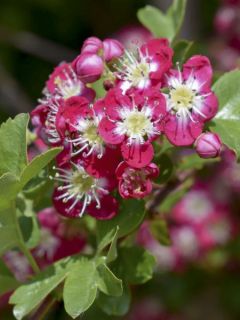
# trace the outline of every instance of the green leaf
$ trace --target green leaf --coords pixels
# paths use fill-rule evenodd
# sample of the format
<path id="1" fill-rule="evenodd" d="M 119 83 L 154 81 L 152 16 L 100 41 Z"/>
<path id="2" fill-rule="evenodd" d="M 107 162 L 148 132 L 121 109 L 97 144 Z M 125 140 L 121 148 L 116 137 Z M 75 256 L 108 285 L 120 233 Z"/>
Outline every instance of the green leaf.
<path id="1" fill-rule="evenodd" d="M 86 259 L 81 259 L 71 270 L 65 282 L 63 293 L 63 297 L 65 309 L 68 314 L 74 319 L 77 317 L 89 308 L 95 300 L 97 292 L 96 273 L 96 268 L 95 263 Z"/>
<path id="2" fill-rule="evenodd" d="M 11 273 L 6 266 L 3 261 L 0 260 L 0 296 L 3 294 L 13 290 L 19 285 L 18 281 L 13 277 Z"/>
<path id="3" fill-rule="evenodd" d="M 210 125 L 211 130 L 219 134 L 224 144 L 235 151 L 239 158 L 240 154 L 240 128 L 239 124 L 240 118 L 240 70 L 236 70 L 231 72 L 226 73 L 221 77 L 217 80 L 213 87 L 213 90 L 216 94 L 219 100 L 219 111 Z"/>
<path id="4" fill-rule="evenodd" d="M 160 244 L 165 245 L 167 246 L 171 244 L 171 242 L 167 225 L 167 222 L 164 220 L 152 220 L 150 224 L 150 228 L 151 232 L 155 239 L 159 241 Z"/>
<path id="5" fill-rule="evenodd" d="M 144 217 L 145 213 L 144 201 L 140 200 L 130 199 L 132 200 L 126 200 L 122 201 L 119 211 L 118 215 L 114 217 L 114 218 L 110 220 L 100 221 L 98 219 L 97 226 L 97 235 L 98 243 L 101 243 L 102 239 L 104 239 L 108 233 L 114 234 L 117 226 L 119 227 L 118 238 L 127 235 L 133 231 L 139 226 L 142 221 Z"/>
<path id="6" fill-rule="evenodd" d="M 137 16 L 139 20 L 146 28 L 150 30 L 152 34 L 156 37 L 160 37 L 167 38 L 171 40 L 174 38 L 175 34 L 173 20 L 158 9 L 152 6 L 148 5 L 147 6 L 141 9 L 137 12 Z"/>
<path id="7" fill-rule="evenodd" d="M 98 278 L 97 283 L 99 290 L 100 290 L 107 295 L 114 296 L 121 296 L 122 294 L 123 289 L 122 286 L 122 281 L 116 277 L 108 267 L 104 264 L 100 264 L 97 268 L 98 274 Z"/>
<path id="8" fill-rule="evenodd" d="M 33 178 L 38 175 L 43 168 L 56 157 L 56 155 L 63 149 L 61 148 L 52 148 L 44 153 L 37 156 L 31 161 L 31 163 L 26 166 L 23 171 L 20 178 L 21 184 L 22 187 Z"/>
<path id="9" fill-rule="evenodd" d="M 19 177 L 21 173 L 27 163 L 26 142 L 26 132 L 29 119 L 28 114 L 19 114 L 13 119 L 9 119 L 1 125 L 0 130 L 0 175 L 5 174 L 3 173 L 10 172 L 15 175 Z"/>
<path id="10" fill-rule="evenodd" d="M 191 41 L 183 40 L 179 40 L 174 46 L 174 55 L 173 60 L 174 64 L 175 64 L 179 63 L 181 67 L 185 61 L 189 53 L 189 52 L 193 45 L 193 42 Z"/>
<path id="11" fill-rule="evenodd" d="M 104 249 L 112 242 L 115 237 L 116 233 L 118 233 L 119 228 L 118 226 L 115 228 L 110 229 L 99 239 L 98 248 L 98 253 L 101 253 L 103 249 Z"/>
<path id="12" fill-rule="evenodd" d="M 13 294 L 10 299 L 10 304 L 14 304 L 13 313 L 17 320 L 21 320 L 25 316 L 27 315 L 37 307 L 41 304 L 41 303 L 48 295 L 50 293 L 63 281 L 67 274 L 68 269 L 66 264 L 62 262 L 58 262 L 57 264 L 53 265 L 46 270 L 41 274 L 40 274 L 34 279 L 30 282 L 19 287 Z"/>
<path id="13" fill-rule="evenodd" d="M 123 247 L 119 249 L 119 258 L 117 261 L 120 267 L 121 273 L 124 278 L 131 284 L 141 284 L 146 282 L 151 279 L 153 275 L 153 271 L 156 263 L 154 256 L 144 249 L 136 246 L 130 247 Z"/>
<path id="14" fill-rule="evenodd" d="M 173 36 L 175 36 L 179 33 L 184 20 L 185 13 L 187 0 L 174 0 L 172 4 L 169 8 L 167 12 L 167 16 L 171 19 L 174 27 L 175 35 Z"/>
<path id="15" fill-rule="evenodd" d="M 171 41 L 176 37 L 180 30 L 183 22 L 185 13 L 186 5 L 186 0 L 174 0 L 172 5 L 169 8 L 166 14 L 160 10 L 152 6 L 147 6 L 139 10 L 137 14 L 139 20 L 146 28 L 150 30 L 155 37 L 160 37 L 167 38 Z"/>
<path id="16" fill-rule="evenodd" d="M 171 159 L 167 154 L 163 154 L 158 158 L 160 159 L 156 159 L 156 162 L 159 167 L 160 173 L 158 177 L 156 179 L 156 183 L 161 184 L 166 183 L 171 177 L 174 169 L 172 160 Z"/>
<path id="17" fill-rule="evenodd" d="M 0 211 L 0 256 L 8 250 L 18 245 L 21 241 L 21 239 L 17 230 L 15 216 L 15 207 L 12 205 Z"/>
<path id="18" fill-rule="evenodd" d="M 22 201 L 21 207 L 17 209 L 20 210 L 17 212 L 19 216 L 18 218 L 18 222 L 24 239 L 25 244 L 29 249 L 33 249 L 34 248 L 39 244 L 40 240 L 40 231 L 36 213 L 34 212 L 33 207 L 33 203 L 31 200 L 25 199 L 19 198 L 21 199 L 16 199 Z M 18 205 L 18 200 L 17 202 L 17 207 Z"/>
<path id="19" fill-rule="evenodd" d="M 18 178 L 14 175 L 10 173 L 4 173 L 0 178 L 0 209 L 3 208 L 5 208 L 9 206 L 9 202 L 13 200 L 16 196 L 20 189 L 20 183 Z"/>
<path id="20" fill-rule="evenodd" d="M 113 316 L 124 316 L 129 310 L 130 305 L 131 297 L 130 291 L 127 285 L 123 285 L 123 293 L 122 295 L 118 297 L 108 296 L 100 292 L 97 299 L 97 303 L 100 308 L 108 315 Z"/>

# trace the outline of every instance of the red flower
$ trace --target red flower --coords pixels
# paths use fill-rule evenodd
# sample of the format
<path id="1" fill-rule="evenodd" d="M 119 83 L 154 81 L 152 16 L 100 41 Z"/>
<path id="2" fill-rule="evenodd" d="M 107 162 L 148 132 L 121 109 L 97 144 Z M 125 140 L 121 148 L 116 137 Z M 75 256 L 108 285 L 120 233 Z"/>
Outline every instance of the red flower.
<path id="1" fill-rule="evenodd" d="M 106 143 L 115 144 L 119 144 L 121 147 L 122 156 L 129 165 L 136 168 L 144 167 L 150 163 L 153 157 L 153 148 L 151 142 L 158 137 L 161 133 L 162 126 L 161 121 L 166 112 L 165 100 L 162 94 L 154 90 L 148 90 L 144 96 L 133 90 L 130 96 L 122 95 L 121 90 L 117 89 L 111 89 L 108 93 L 105 99 L 105 108 L 106 114 L 101 121 L 99 127 L 99 132 Z"/>
<path id="2" fill-rule="evenodd" d="M 116 171 L 116 175 L 119 182 L 119 191 L 120 195 L 124 198 L 143 198 L 152 192 L 152 182 L 151 180 L 157 177 L 159 173 L 158 167 L 153 163 L 150 164 L 146 167 L 140 169 L 136 169 L 131 167 L 125 162 L 121 162 L 118 167 Z"/>
<path id="3" fill-rule="evenodd" d="M 106 179 L 108 178 L 98 178 L 91 175 L 79 164 L 72 163 L 72 167 L 66 168 L 58 168 L 54 179 L 62 184 L 54 190 L 53 197 L 53 202 L 56 209 L 59 213 L 67 217 L 81 217 L 86 212 L 98 219 L 110 219 L 117 214 L 117 202 L 109 193 L 111 186 L 111 182 Z"/>

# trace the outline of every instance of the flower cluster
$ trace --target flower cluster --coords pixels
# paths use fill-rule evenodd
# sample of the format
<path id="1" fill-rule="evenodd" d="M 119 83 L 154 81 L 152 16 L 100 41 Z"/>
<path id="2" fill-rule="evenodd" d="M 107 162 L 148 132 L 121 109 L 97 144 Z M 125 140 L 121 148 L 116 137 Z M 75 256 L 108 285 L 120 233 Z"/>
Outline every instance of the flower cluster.
<path id="1" fill-rule="evenodd" d="M 198 55 L 191 57 L 183 66 L 181 71 L 179 64 L 174 70 L 173 61 L 174 53 L 167 39 L 151 39 L 130 49 L 125 49 L 121 43 L 114 39 L 101 40 L 95 37 L 90 37 L 84 42 L 80 54 L 70 63 L 62 63 L 54 70 L 46 84 L 40 104 L 32 111 L 32 122 L 38 137 L 50 146 L 63 146 L 63 151 L 56 157 L 56 174 L 53 178 L 58 183 L 53 195 L 53 202 L 58 212 L 66 217 L 81 217 L 85 212 L 99 219 L 111 219 L 117 214 L 118 204 L 114 196 L 117 186 L 121 198 L 143 198 L 152 191 L 152 182 L 159 174 L 159 169 L 154 162 L 154 143 L 161 136 L 165 136 L 174 146 L 191 146 L 202 133 L 206 122 L 213 118 L 217 111 L 218 103 L 216 96 L 211 90 L 212 70 L 208 57 Z M 221 140 L 215 137 L 214 143 L 209 142 L 209 132 L 207 137 L 201 137 L 202 142 L 198 140 L 196 149 L 201 157 L 218 157 L 221 147 Z M 105 95 L 97 98 L 94 90 L 96 80 L 105 90 Z"/>

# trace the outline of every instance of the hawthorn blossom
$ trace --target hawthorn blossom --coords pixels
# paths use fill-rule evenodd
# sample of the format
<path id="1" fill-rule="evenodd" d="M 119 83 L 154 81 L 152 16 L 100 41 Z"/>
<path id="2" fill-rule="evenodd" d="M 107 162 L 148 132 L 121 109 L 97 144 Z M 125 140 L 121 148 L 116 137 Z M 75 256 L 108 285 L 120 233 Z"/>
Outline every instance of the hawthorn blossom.
<path id="1" fill-rule="evenodd" d="M 62 184 L 55 188 L 53 195 L 53 202 L 56 209 L 59 213 L 67 217 L 82 217 L 85 212 L 99 219 L 110 219 L 117 214 L 117 201 L 110 195 L 111 187 L 111 183 L 105 178 L 97 178 L 87 172 L 81 164 L 76 164 L 72 162 L 72 167 L 56 168 L 57 172 L 54 177 L 50 177 Z"/>
<path id="2" fill-rule="evenodd" d="M 128 89 L 133 88 L 140 90 L 144 90 L 149 88 L 152 86 L 161 85 L 161 83 L 164 73 L 168 71 L 172 65 L 172 61 L 173 51 L 170 47 L 167 39 L 150 39 L 147 43 L 142 45 L 141 47 L 137 49 L 137 52 L 125 50 L 125 55 L 119 60 L 119 64 L 115 66 L 116 71 L 116 76 L 119 80 L 119 86 L 122 90 L 124 94 Z"/>
<path id="3" fill-rule="evenodd" d="M 106 114 L 101 121 L 98 128 L 101 136 L 106 143 L 120 145 L 123 158 L 131 167 L 140 168 L 146 166 L 151 162 L 154 154 L 153 148 L 151 142 L 159 136 L 160 136 L 162 128 L 162 120 L 166 112 L 165 100 L 162 94 L 154 90 L 149 90 L 147 95 L 143 96 L 134 90 L 129 96 L 123 95 L 119 89 L 111 89 L 105 97 L 105 110 Z"/>
<path id="4" fill-rule="evenodd" d="M 192 56 L 183 66 L 183 71 L 177 70 L 171 70 L 167 78 L 167 86 L 169 91 L 165 95 L 167 103 L 167 108 L 168 114 L 165 119 L 164 131 L 167 137 L 172 144 L 179 146 L 191 145 L 202 132 L 204 124 L 215 116 L 218 106 L 218 102 L 217 98 L 210 88 L 212 77 L 212 68 L 207 57 L 201 56 Z"/>
<path id="5" fill-rule="evenodd" d="M 123 198 L 143 198 L 152 192 L 152 182 L 151 180 L 157 177 L 159 173 L 158 166 L 152 163 L 147 166 L 143 168 L 138 169 L 130 167 L 126 162 L 121 162 L 116 170 L 116 175 L 119 181 L 118 189 L 120 194 Z"/>

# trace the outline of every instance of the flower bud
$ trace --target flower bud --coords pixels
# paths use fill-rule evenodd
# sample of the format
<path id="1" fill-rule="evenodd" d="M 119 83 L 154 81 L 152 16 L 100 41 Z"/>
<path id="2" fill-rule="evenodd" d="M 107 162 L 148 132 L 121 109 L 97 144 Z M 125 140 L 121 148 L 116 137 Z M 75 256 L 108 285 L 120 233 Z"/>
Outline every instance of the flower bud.
<path id="1" fill-rule="evenodd" d="M 98 54 L 99 51 L 103 49 L 103 45 L 101 40 L 96 37 L 88 37 L 84 42 L 81 51 L 81 53 L 91 53 Z"/>
<path id="2" fill-rule="evenodd" d="M 219 156 L 221 150 L 222 144 L 220 137 L 217 134 L 208 132 L 209 133 L 204 133 L 199 136 L 196 141 L 195 145 L 196 151 L 201 158 L 214 158 L 218 156 Z"/>
<path id="3" fill-rule="evenodd" d="M 121 43 L 118 41 L 114 39 L 105 39 L 103 42 L 103 47 L 104 51 L 103 56 L 104 54 L 104 59 L 108 62 L 112 60 L 113 59 L 118 58 L 123 54 L 124 50 L 124 49 Z"/>
<path id="4" fill-rule="evenodd" d="M 89 53 L 81 53 L 73 62 L 73 67 L 76 73 L 83 82 L 88 83 L 94 82 L 100 78 L 104 70 L 104 63 L 102 59 L 102 58 L 95 54 Z"/>

